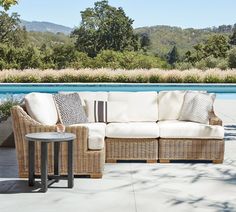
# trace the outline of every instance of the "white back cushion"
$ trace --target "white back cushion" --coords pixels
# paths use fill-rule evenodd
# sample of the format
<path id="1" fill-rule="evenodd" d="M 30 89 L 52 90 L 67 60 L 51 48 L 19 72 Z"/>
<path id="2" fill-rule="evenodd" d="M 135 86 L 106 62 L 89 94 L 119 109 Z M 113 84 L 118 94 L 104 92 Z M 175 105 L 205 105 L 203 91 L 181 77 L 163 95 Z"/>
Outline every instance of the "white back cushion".
<path id="1" fill-rule="evenodd" d="M 26 94 L 25 99 L 26 109 L 29 115 L 35 120 L 42 124 L 49 125 L 55 125 L 58 121 L 58 115 L 55 103 L 52 94 L 42 93 L 31 93 L 27 95 Z"/>
<path id="2" fill-rule="evenodd" d="M 127 104 L 126 102 L 116 101 L 89 101 L 85 100 L 86 106 L 86 110 L 89 123 L 90 122 L 127 122 Z"/>
<path id="3" fill-rule="evenodd" d="M 126 122 L 128 121 L 127 112 L 128 104 L 126 102 L 116 101 L 109 101 L 108 104 L 107 117 L 107 121 L 110 122 Z"/>
<path id="4" fill-rule="evenodd" d="M 122 101 L 127 102 L 127 121 L 130 122 L 144 122 L 148 121 L 155 122 L 158 120 L 158 93 L 156 92 L 109 92 L 108 96 L 108 100 L 111 101 Z"/>
<path id="5" fill-rule="evenodd" d="M 80 96 L 82 103 L 82 104 L 85 108 L 86 104 L 85 101 L 107 101 L 108 99 L 108 92 L 90 92 L 85 91 L 81 92 L 58 92 L 64 94 L 74 93 L 78 93 Z"/>
<path id="6" fill-rule="evenodd" d="M 186 91 L 162 91 L 160 92 L 159 93 L 159 120 L 177 120 L 179 117 L 181 109 L 183 104 L 184 98 Z"/>
<path id="7" fill-rule="evenodd" d="M 86 106 L 85 101 L 107 101 L 108 99 L 108 92 L 78 92 L 82 101 L 82 105 L 85 106 L 85 104 Z"/>

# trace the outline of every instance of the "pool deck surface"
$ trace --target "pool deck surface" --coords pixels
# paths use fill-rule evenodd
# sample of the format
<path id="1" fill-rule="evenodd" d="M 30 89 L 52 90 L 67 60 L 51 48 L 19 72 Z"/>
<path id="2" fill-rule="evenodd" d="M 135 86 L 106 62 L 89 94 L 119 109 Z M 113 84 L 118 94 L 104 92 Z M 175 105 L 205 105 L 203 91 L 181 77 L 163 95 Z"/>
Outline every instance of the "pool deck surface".
<path id="1" fill-rule="evenodd" d="M 106 164 L 103 179 L 75 179 L 75 185 L 73 189 L 62 188 L 66 186 L 66 181 L 61 181 L 50 188 L 46 194 L 37 192 L 39 188 L 37 184 L 33 189 L 27 186 L 27 179 L 19 179 L 17 175 L 17 167 L 16 154 L 14 149 L 0 148 L 0 212 L 63 212 L 67 211 L 86 212 L 169 212 L 222 212 L 232 212 L 236 211 L 236 100 L 217 100 L 215 106 L 216 113 L 223 119 L 225 127 L 225 159 L 224 164 L 218 164 L 218 165 L 203 163 L 194 164 L 190 163 L 152 164 L 134 163 Z"/>

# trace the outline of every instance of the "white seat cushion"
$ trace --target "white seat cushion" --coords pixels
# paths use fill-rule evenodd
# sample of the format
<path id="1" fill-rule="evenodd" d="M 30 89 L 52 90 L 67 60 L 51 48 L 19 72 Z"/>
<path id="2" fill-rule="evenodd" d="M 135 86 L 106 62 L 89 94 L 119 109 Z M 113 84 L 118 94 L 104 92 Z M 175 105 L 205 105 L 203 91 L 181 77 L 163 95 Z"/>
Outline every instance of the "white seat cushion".
<path id="1" fill-rule="evenodd" d="M 109 92 L 108 97 L 108 101 L 122 101 L 127 102 L 127 122 L 156 122 L 158 119 L 158 93 L 156 92 Z"/>
<path id="2" fill-rule="evenodd" d="M 109 123 L 106 127 L 106 137 L 113 138 L 158 138 L 159 136 L 159 128 L 157 123 L 153 122 L 134 122 L 130 123 Z"/>
<path id="3" fill-rule="evenodd" d="M 221 126 L 215 126 L 203 124 L 192 122 L 173 120 L 168 120 L 170 121 L 161 121 L 157 123 L 159 124 L 160 136 L 162 138 L 184 138 L 209 139 L 223 139 L 224 137 L 224 128 Z"/>
<path id="4" fill-rule="evenodd" d="M 58 114 L 54 100 L 52 94 L 44 93 L 29 93 L 31 94 L 27 94 L 24 99 L 25 101 L 26 109 L 29 115 L 35 120 L 42 124 L 47 125 L 55 125 L 58 121 Z"/>
<path id="5" fill-rule="evenodd" d="M 100 150 L 104 148 L 105 133 L 106 125 L 105 123 L 80 123 L 82 124 L 70 125 L 73 126 L 82 126 L 87 127 L 89 131 L 88 140 L 88 149 L 93 150 Z"/>

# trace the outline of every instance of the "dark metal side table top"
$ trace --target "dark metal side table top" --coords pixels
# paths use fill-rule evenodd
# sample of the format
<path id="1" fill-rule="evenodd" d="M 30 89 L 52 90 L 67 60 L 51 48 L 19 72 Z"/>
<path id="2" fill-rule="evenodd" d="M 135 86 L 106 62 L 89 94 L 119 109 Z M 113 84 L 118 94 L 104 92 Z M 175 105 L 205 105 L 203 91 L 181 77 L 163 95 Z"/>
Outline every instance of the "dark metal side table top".
<path id="1" fill-rule="evenodd" d="M 26 138 L 28 141 L 32 141 L 49 142 L 47 143 L 54 142 L 72 141 L 76 139 L 76 138 L 75 134 L 70 133 L 52 132 L 42 132 L 38 133 L 34 133 L 28 134 L 27 133 Z"/>

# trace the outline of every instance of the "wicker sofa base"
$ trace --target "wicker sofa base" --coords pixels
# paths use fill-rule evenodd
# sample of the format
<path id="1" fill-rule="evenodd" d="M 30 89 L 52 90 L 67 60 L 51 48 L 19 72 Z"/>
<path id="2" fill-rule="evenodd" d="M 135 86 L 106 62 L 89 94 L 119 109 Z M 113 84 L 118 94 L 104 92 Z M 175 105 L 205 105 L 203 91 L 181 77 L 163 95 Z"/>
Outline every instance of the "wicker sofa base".
<path id="1" fill-rule="evenodd" d="M 224 158 L 224 140 L 220 140 L 212 139 L 213 140 L 205 139 L 159 139 L 159 161 L 163 163 L 167 163 L 171 161 L 172 160 L 209 160 L 213 162 L 214 163 L 222 163 Z"/>
<path id="2" fill-rule="evenodd" d="M 106 138 L 105 142 L 106 144 L 106 162 L 116 162 L 119 160 L 145 160 L 145 161 L 150 163 L 157 162 L 158 158 L 158 139 L 142 139 L 120 138 Z"/>

